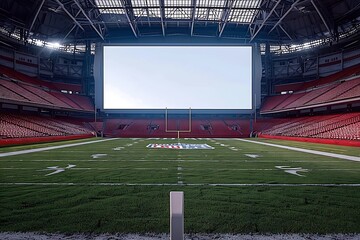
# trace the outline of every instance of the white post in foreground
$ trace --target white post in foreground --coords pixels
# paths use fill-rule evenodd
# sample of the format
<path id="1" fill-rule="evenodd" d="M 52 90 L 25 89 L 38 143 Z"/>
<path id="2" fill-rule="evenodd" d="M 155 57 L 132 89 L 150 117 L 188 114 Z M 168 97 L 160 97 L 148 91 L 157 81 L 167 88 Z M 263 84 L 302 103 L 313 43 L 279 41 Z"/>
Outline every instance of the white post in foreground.
<path id="1" fill-rule="evenodd" d="M 170 192 L 170 240 L 183 240 L 184 238 L 184 193 L 182 192 Z"/>

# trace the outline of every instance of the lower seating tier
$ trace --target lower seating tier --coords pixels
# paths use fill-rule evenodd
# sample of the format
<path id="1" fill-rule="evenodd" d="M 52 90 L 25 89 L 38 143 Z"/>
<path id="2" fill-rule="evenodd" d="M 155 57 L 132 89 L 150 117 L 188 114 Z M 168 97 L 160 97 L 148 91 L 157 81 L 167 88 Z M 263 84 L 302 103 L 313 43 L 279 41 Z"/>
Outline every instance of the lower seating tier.
<path id="1" fill-rule="evenodd" d="M 258 130 L 262 134 L 266 135 L 279 136 L 296 137 L 319 138 L 333 139 L 356 140 L 360 140 L 360 112 L 356 112 L 354 113 L 336 114 L 320 116 L 311 116 L 295 118 L 283 119 L 283 123 L 276 124 L 266 129 Z"/>
<path id="2" fill-rule="evenodd" d="M 33 115 L 13 113 L 8 113 L 0 112 L 0 139 L 9 138 L 19 138 L 34 137 L 57 136 L 79 135 L 88 134 L 93 134 L 92 130 L 81 125 L 77 125 L 70 122 L 49 117 Z"/>

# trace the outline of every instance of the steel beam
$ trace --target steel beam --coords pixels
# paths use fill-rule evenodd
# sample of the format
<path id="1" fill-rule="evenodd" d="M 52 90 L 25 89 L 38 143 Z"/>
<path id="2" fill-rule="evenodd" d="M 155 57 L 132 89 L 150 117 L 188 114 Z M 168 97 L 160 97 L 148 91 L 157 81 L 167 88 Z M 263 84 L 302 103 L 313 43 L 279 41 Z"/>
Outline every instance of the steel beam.
<path id="1" fill-rule="evenodd" d="M 180 9 L 189 9 L 193 8 L 193 5 L 178 5 L 176 6 L 163 6 L 164 9 L 171 9 L 175 8 Z M 200 9 L 210 9 L 223 10 L 227 8 L 228 7 L 220 6 L 199 6 L 198 4 L 197 8 Z M 264 9 L 257 7 L 233 7 L 234 10 L 264 10 Z M 145 6 L 147 7 L 141 6 L 134 6 L 131 8 L 136 9 L 155 9 L 159 7 L 157 6 Z M 109 10 L 115 9 L 115 10 L 120 8 L 122 7 L 100 7 L 96 6 L 98 7 L 94 7 L 94 9 L 101 10 Z"/>
<path id="2" fill-rule="evenodd" d="M 250 41 L 248 42 L 251 42 L 257 35 L 261 30 L 263 26 L 264 26 L 266 22 L 275 10 L 277 6 L 278 6 L 281 1 L 282 0 L 278 0 L 274 6 L 266 17 L 263 21 L 262 23 L 256 32 L 252 35 Z"/>
<path id="3" fill-rule="evenodd" d="M 91 26 L 95 31 L 101 38 L 103 41 L 104 39 L 104 37 L 103 36 L 95 26 L 91 19 L 89 18 L 85 12 L 82 7 L 77 0 L 73 0 L 75 3 L 79 8 L 82 13 L 89 22 Z"/>
<path id="4" fill-rule="evenodd" d="M 226 10 L 225 8 L 224 10 L 221 18 L 222 22 L 222 26 L 220 27 L 219 36 L 220 37 L 221 37 L 226 26 L 228 19 L 230 15 L 230 13 L 234 4 L 235 0 L 228 0 L 226 4 L 227 6 Z"/>
<path id="5" fill-rule="evenodd" d="M 89 1 L 92 6 L 91 10 L 94 10 L 98 15 L 97 14 L 96 18 L 100 17 L 103 23 L 103 24 L 105 31 L 108 31 L 108 29 L 106 24 L 104 20 L 103 21 L 102 13 L 97 9 L 97 5 L 95 4 L 93 0 L 89 0 Z M 104 35 L 103 31 L 102 34 L 103 35 Z M 99 25 L 100 27 L 100 24 Z M 101 28 L 100 29 L 101 31 Z"/>
<path id="6" fill-rule="evenodd" d="M 84 31 L 84 29 L 81 25 L 71 14 L 65 7 L 61 1 L 59 0 L 55 0 L 59 5 L 65 12 L 74 22 L 78 27 Z"/>
<path id="7" fill-rule="evenodd" d="M 279 26 L 281 29 L 287 36 L 290 40 L 294 40 L 293 39 L 284 28 L 280 25 Z"/>
<path id="8" fill-rule="evenodd" d="M 319 9 L 316 4 L 315 4 L 313 0 L 311 0 L 311 2 L 319 16 L 327 29 L 330 35 L 333 35 L 330 28 L 325 19 L 321 13 Z"/>
<path id="9" fill-rule="evenodd" d="M 192 5 L 193 9 L 191 17 L 191 36 L 193 36 L 194 28 L 195 20 L 196 10 L 197 0 L 192 0 Z"/>
<path id="10" fill-rule="evenodd" d="M 42 1 L 39 7 L 38 8 L 36 13 L 31 24 L 29 30 L 28 28 L 28 32 L 27 37 L 28 37 L 30 33 L 37 18 L 43 5 L 45 1 L 46 0 L 42 0 Z"/>
<path id="11" fill-rule="evenodd" d="M 132 4 L 130 0 L 123 0 L 120 2 L 122 2 L 125 13 L 127 19 L 131 29 L 135 37 L 138 38 L 137 28 L 135 24 L 134 23 L 135 19 L 134 14 L 132 7 Z"/>
<path id="12" fill-rule="evenodd" d="M 292 10 L 299 2 L 301 0 L 296 0 L 286 12 L 282 16 L 278 21 L 272 28 L 269 32 L 269 33 L 273 31 L 283 20 Z"/>
<path id="13" fill-rule="evenodd" d="M 165 32 L 165 12 L 164 5 L 165 7 L 164 0 L 159 0 L 160 16 L 161 19 L 162 33 L 164 37 L 166 33 Z"/>
<path id="14" fill-rule="evenodd" d="M 62 40 L 62 42 L 68 37 L 71 32 L 75 29 L 76 25 L 77 24 L 73 24 L 72 28 L 70 30 L 64 37 Z M 74 16 L 77 17 L 80 13 L 82 11 L 79 10 L 77 14 Z"/>

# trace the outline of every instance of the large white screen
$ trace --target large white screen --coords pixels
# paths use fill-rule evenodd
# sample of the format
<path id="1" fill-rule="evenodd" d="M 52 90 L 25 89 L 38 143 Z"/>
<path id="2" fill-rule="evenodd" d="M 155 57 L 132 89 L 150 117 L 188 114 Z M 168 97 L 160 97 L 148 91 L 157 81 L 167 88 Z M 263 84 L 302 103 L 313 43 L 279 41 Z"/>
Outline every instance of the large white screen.
<path id="1" fill-rule="evenodd" d="M 252 109 L 252 46 L 104 46 L 103 53 L 103 99 L 104 109 L 186 109 L 190 108 L 195 109 Z"/>

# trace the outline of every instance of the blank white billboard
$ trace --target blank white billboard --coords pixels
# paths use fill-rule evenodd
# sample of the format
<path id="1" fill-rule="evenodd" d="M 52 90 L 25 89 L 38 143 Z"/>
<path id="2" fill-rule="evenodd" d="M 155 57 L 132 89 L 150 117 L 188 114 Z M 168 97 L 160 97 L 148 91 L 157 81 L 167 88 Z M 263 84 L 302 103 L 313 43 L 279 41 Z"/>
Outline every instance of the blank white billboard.
<path id="1" fill-rule="evenodd" d="M 252 109 L 252 46 L 104 46 L 103 53 L 103 109 L 189 109 Z"/>

